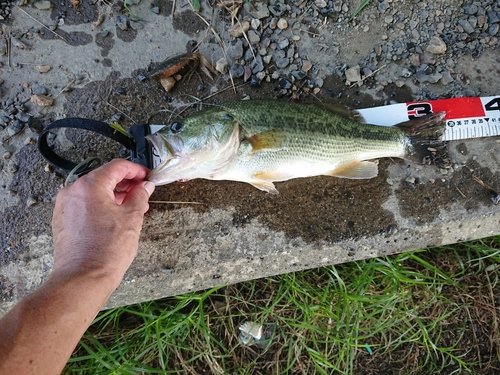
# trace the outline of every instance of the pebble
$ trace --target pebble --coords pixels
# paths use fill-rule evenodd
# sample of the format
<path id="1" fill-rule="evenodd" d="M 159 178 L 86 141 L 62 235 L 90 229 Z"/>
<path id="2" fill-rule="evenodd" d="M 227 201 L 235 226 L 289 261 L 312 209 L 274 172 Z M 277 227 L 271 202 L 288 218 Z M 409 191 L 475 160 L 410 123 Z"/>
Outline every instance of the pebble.
<path id="1" fill-rule="evenodd" d="M 458 25 L 459 25 L 464 29 L 462 30 L 468 34 L 472 34 L 474 31 L 474 27 L 470 24 L 468 20 L 462 19 L 458 21 Z"/>
<path id="2" fill-rule="evenodd" d="M 127 17 L 123 15 L 120 15 L 116 17 L 116 22 L 115 20 L 116 26 L 118 26 L 121 30 L 125 31 L 127 30 L 129 25 L 129 21 Z"/>
<path id="3" fill-rule="evenodd" d="M 280 2 L 276 2 L 271 5 L 268 6 L 268 8 L 271 14 L 272 14 L 276 17 L 280 17 L 286 10 L 286 6 L 285 4 Z"/>
<path id="4" fill-rule="evenodd" d="M 355 66 L 350 68 L 345 71 L 346 80 L 352 83 L 353 83 L 361 81 L 360 66 L 358 65 Z"/>
<path id="5" fill-rule="evenodd" d="M 426 52 L 433 54 L 442 54 L 446 52 L 447 48 L 446 44 L 445 43 L 441 38 L 437 36 L 433 36 L 430 40 L 428 45 L 426 49 Z"/>
<path id="6" fill-rule="evenodd" d="M 301 70 L 306 73 L 308 73 L 312 67 L 312 62 L 309 60 L 303 60 Z"/>
<path id="7" fill-rule="evenodd" d="M 36 86 L 32 88 L 32 93 L 35 95 L 47 95 L 48 93 L 48 91 L 46 87 L 42 86 Z"/>
<path id="8" fill-rule="evenodd" d="M 249 30 L 250 24 L 247 20 L 242 22 L 236 23 L 236 24 L 230 27 L 228 31 L 230 35 L 234 38 L 238 38 L 240 37 Z"/>
<path id="9" fill-rule="evenodd" d="M 17 119 L 15 119 L 7 129 L 9 136 L 12 136 L 20 132 L 24 129 L 25 126 L 24 123 Z"/>
<path id="10" fill-rule="evenodd" d="M 279 86 L 284 89 L 287 90 L 292 88 L 292 82 L 289 80 L 283 77 L 280 77 L 278 81 Z"/>
<path id="11" fill-rule="evenodd" d="M 451 75 L 450 71 L 446 70 L 442 72 L 441 84 L 446 85 L 452 83 L 454 80 L 452 76 Z"/>
<path id="12" fill-rule="evenodd" d="M 31 96 L 30 100 L 34 103 L 41 107 L 52 106 L 54 101 L 54 99 L 53 98 L 46 95 L 41 95 L 35 94 Z"/>
<path id="13" fill-rule="evenodd" d="M 31 116 L 23 111 L 18 111 L 18 113 L 16 113 L 15 118 L 24 123 L 26 123 L 30 121 Z"/>
<path id="14" fill-rule="evenodd" d="M 216 63 L 215 69 L 220 73 L 222 74 L 226 74 L 228 71 L 228 62 L 226 58 L 220 58 Z"/>
<path id="15" fill-rule="evenodd" d="M 43 1 L 38 1 L 33 4 L 37 9 L 42 10 L 50 10 L 52 7 L 52 5 L 50 1 L 46 0 L 41 0 Z"/>
<path id="16" fill-rule="evenodd" d="M 130 27 L 134 30 L 138 30 L 143 29 L 144 26 L 143 25 L 141 22 L 130 20 L 129 25 L 130 23 Z"/>
<path id="17" fill-rule="evenodd" d="M 226 52 L 227 56 L 232 60 L 236 60 L 240 59 L 243 55 L 244 51 L 243 50 L 243 43 L 241 39 L 235 39 L 229 43 Z"/>
<path id="18" fill-rule="evenodd" d="M 249 30 L 247 33 L 247 36 L 249 41 L 251 45 L 255 45 L 259 43 L 260 41 L 260 37 L 258 33 L 257 35 L 257 32 L 253 30 Z"/>
<path id="19" fill-rule="evenodd" d="M 385 13 L 389 8 L 388 2 L 386 1 L 380 1 L 378 5 L 378 9 L 381 13 Z"/>
<path id="20" fill-rule="evenodd" d="M 285 39 L 281 40 L 278 44 L 278 48 L 282 50 L 285 50 L 289 45 L 289 41 L 288 39 Z"/>
<path id="21" fill-rule="evenodd" d="M 250 79 L 252 75 L 252 71 L 249 66 L 245 65 L 244 68 L 244 70 L 243 81 L 246 82 Z"/>
<path id="22" fill-rule="evenodd" d="M 230 72 L 233 78 L 238 78 L 243 76 L 244 74 L 244 67 L 240 64 L 236 63 L 230 66 Z"/>
<path id="23" fill-rule="evenodd" d="M 262 57 L 259 55 L 258 55 L 251 61 L 250 65 L 250 69 L 251 67 L 253 73 L 255 74 L 260 72 L 264 70 L 264 63 Z"/>
<path id="24" fill-rule="evenodd" d="M 265 2 L 262 2 L 258 1 L 260 2 L 245 2 L 243 5 L 244 10 L 249 13 L 252 17 L 259 19 L 267 18 L 270 14 L 268 7 L 267 7 Z"/>
<path id="25" fill-rule="evenodd" d="M 500 26 L 498 23 L 494 23 L 496 24 L 491 24 L 488 29 L 488 32 L 490 36 L 494 36 L 498 33 Z"/>
<path id="26" fill-rule="evenodd" d="M 49 71 L 50 71 L 51 67 L 48 65 L 37 65 L 36 64 L 35 69 L 41 73 L 45 73 Z"/>
<path id="27" fill-rule="evenodd" d="M 251 21 L 251 25 L 253 29 L 257 30 L 261 25 L 261 23 L 260 19 L 256 18 L 253 18 Z"/>
<path id="28" fill-rule="evenodd" d="M 316 6 L 316 7 L 320 8 L 324 8 L 329 4 L 324 0 L 315 0 L 314 3 Z"/>
<path id="29" fill-rule="evenodd" d="M 38 200 L 34 197 L 29 197 L 26 202 L 26 205 L 29 207 L 31 207 L 37 204 L 38 202 Z"/>
<path id="30" fill-rule="evenodd" d="M 280 30 L 284 30 L 288 28 L 288 23 L 286 19 L 282 18 L 280 18 L 277 24 L 277 26 Z"/>
<path id="31" fill-rule="evenodd" d="M 258 76 L 254 74 L 254 75 L 251 76 L 250 85 L 253 88 L 257 88 L 261 86 L 261 81 L 258 77 Z"/>
<path id="32" fill-rule="evenodd" d="M 304 71 L 296 70 L 291 72 L 292 76 L 297 80 L 301 80 L 305 78 L 307 75 Z"/>
<path id="33" fill-rule="evenodd" d="M 276 61 L 276 66 L 281 69 L 286 68 L 289 64 L 290 63 L 289 59 L 285 57 L 286 58 L 278 58 Z"/>

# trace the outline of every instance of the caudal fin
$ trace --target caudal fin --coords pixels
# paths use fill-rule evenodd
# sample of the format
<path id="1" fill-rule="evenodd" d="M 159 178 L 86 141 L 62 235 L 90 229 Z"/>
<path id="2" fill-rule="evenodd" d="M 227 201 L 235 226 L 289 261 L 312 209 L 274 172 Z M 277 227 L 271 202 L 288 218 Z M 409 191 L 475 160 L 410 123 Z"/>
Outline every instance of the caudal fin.
<path id="1" fill-rule="evenodd" d="M 445 121 L 446 112 L 445 111 L 429 114 L 420 118 L 397 124 L 396 126 L 405 132 L 407 137 L 407 152 L 406 157 L 413 161 L 425 164 L 436 163 L 443 161 L 447 158 L 447 144 L 442 139 L 446 125 Z"/>

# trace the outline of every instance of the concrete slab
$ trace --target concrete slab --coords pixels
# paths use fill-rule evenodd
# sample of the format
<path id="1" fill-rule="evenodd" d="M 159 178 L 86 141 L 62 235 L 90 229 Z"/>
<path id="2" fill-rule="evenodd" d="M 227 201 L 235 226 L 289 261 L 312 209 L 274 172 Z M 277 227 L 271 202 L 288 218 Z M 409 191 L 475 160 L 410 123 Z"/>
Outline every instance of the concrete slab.
<path id="1" fill-rule="evenodd" d="M 451 142 L 449 153 L 454 166 L 447 170 L 390 160 L 381 160 L 379 176 L 372 180 L 354 181 L 325 177 L 299 179 L 277 184 L 279 196 L 268 195 L 248 185 L 234 182 L 189 181 L 157 188 L 152 200 L 195 202 L 202 204 L 154 204 L 146 217 L 138 256 L 118 290 L 112 296 L 105 307 L 118 306 L 255 278 L 500 234 L 500 209 L 492 203 L 486 189 L 473 180 L 473 174 L 498 190 L 500 171 L 498 138 Z M 174 91 L 167 95 L 157 81 L 137 79 L 151 64 L 183 51 L 189 39 L 204 40 L 200 51 L 215 63 L 224 54 L 212 31 L 184 4 L 171 16 L 166 2 L 159 2 L 159 14 L 152 13 L 146 3 L 134 7 L 134 12 L 146 21 L 139 22 L 141 28 L 123 31 L 116 24 L 117 11 L 109 7 L 82 2 L 81 8 L 43 11 L 31 6 L 13 9 L 14 20 L 2 28 L 6 40 L 22 40 L 26 48 L 13 46 L 9 54 L 1 56 L 2 111 L 16 104 L 45 126 L 54 119 L 71 116 L 86 117 L 108 121 L 117 113 L 122 113 L 120 122 L 127 128 L 134 122 L 168 123 L 171 112 L 194 100 L 193 95 L 212 102 L 246 97 L 274 99 L 282 92 L 278 77 L 290 78 L 290 66 L 279 70 L 272 64 L 267 68 L 269 80 L 258 89 L 243 86 L 210 96 L 232 86 L 229 77 L 223 74 L 213 81 L 195 75 L 190 82 L 178 83 Z M 453 60 L 453 82 L 448 84 L 423 82 L 403 76 L 411 61 L 390 56 L 377 80 L 349 88 L 338 74 L 341 64 L 353 65 L 370 61 L 374 46 L 402 39 L 397 28 L 381 23 L 377 8 L 368 9 L 362 26 L 326 20 L 324 29 L 304 30 L 303 25 L 274 35 L 278 44 L 285 36 L 296 43 L 296 54 L 313 62 L 311 90 L 301 87 L 294 92 L 305 100 L 338 101 L 352 107 L 379 105 L 390 102 L 468 93 L 485 96 L 499 94 L 498 49 L 494 45 L 475 58 L 464 53 Z M 11 138 L 11 124 L 2 131 L 1 191 L 0 316 L 43 282 L 53 264 L 50 222 L 54 198 L 65 177 L 61 171 L 51 171 L 36 150 L 36 127 L 28 128 Z M 109 143 L 67 131 L 57 136 L 62 149 L 75 155 L 112 153 Z M 226 47 L 232 39 L 228 33 L 230 18 L 217 8 L 214 17 L 206 7 L 201 16 L 212 21 L 213 29 Z M 39 107 L 28 100 L 37 86 L 44 86 L 56 101 L 52 107 Z M 27 16 L 26 12 L 47 26 L 58 19 L 63 10 L 66 22 L 56 30 L 65 40 L 54 35 Z M 107 16 L 103 24 L 95 28 L 91 25 L 97 18 L 96 9 Z M 47 65 L 52 68 L 46 74 L 36 70 L 36 65 Z M 43 33 L 25 32 L 37 27 Z M 365 24 L 374 32 L 365 32 Z"/>

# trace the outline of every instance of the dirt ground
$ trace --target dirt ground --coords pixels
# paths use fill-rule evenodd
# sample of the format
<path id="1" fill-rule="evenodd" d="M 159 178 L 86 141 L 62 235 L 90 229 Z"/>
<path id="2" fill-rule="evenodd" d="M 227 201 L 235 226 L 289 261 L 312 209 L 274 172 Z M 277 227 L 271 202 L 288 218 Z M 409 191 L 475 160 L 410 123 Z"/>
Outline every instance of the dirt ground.
<path id="1" fill-rule="evenodd" d="M 122 2 L 80 1 L 78 5 L 50 0 L 48 9 L 40 8 L 42 2 L 27 0 L 20 5 L 3 1 L 2 10 L 10 8 L 10 16 L 0 21 L 3 38 L 0 42 L 1 159 L 0 164 L 0 262 L 2 266 L 39 257 L 27 244 L 43 235 L 50 237 L 50 219 L 53 201 L 67 174 L 49 166 L 36 149 L 36 140 L 39 130 L 58 118 L 79 117 L 107 121 L 118 121 L 126 130 L 134 123 L 167 124 L 181 112 L 186 116 L 208 104 L 247 98 L 307 102 L 335 102 L 353 109 L 414 100 L 469 96 L 497 96 L 500 85 L 498 35 L 499 1 L 404 1 L 372 1 L 353 21 L 349 18 L 360 1 L 302 1 L 264 4 L 274 7 L 271 13 L 258 19 L 254 13 L 262 2 L 236 3 L 237 13 L 215 4 L 202 2 L 200 17 L 194 13 L 189 3 L 155 0 L 131 6 L 132 14 L 125 10 Z M 257 191 L 252 186 L 235 182 L 195 180 L 158 188 L 152 198 L 161 201 L 179 201 L 204 203 L 190 208 L 197 214 L 209 214 L 215 210 L 233 210 L 231 223 L 219 222 L 219 231 L 245 227 L 254 223 L 308 244 L 335 242 L 383 234 L 390 238 L 399 228 L 401 217 L 417 226 L 440 220 L 440 216 L 455 209 L 458 201 L 465 214 L 484 206 L 495 210 L 487 191 L 472 179 L 471 169 L 484 180 L 499 188 L 500 167 L 486 167 L 480 152 L 482 147 L 497 155 L 499 144 L 490 139 L 479 145 L 461 141 L 450 144 L 456 164 L 469 166 L 444 173 L 435 167 L 425 174 L 420 167 L 411 166 L 412 175 L 423 176 L 421 184 L 391 177 L 390 170 L 395 166 L 403 171 L 407 165 L 393 160 L 381 160 L 379 176 L 371 180 L 342 180 L 326 177 L 299 179 L 277 184 L 280 195 L 274 196 Z M 180 80 L 168 94 L 158 81 L 149 77 L 157 64 L 172 55 L 185 52 L 190 40 L 195 40 L 201 52 L 214 64 L 242 43 L 243 55 L 228 61 L 233 78 L 228 73 L 218 74 L 211 80 L 199 71 Z M 98 137 L 74 131 L 56 137 L 55 144 L 69 157 L 81 160 L 93 154 L 108 159 L 120 155 L 120 148 Z M 238 76 L 238 69 L 254 65 L 246 57 L 251 30 L 259 34 L 253 53 L 261 56 L 264 61 L 262 70 L 251 67 L 248 80 Z M 0 279 L 0 294 L 3 300 L 11 300 L 15 294 L 12 280 L 2 275 Z M 148 220 L 168 210 L 174 217 L 186 207 L 174 203 L 152 208 Z M 245 34 L 234 37 L 230 32 L 231 26 L 259 19 Z M 447 46 L 446 52 L 426 52 L 432 36 L 438 36 Z M 347 82 L 347 70 L 360 64 L 362 82 Z M 46 95 L 56 100 L 49 106 L 40 106 L 33 101 L 33 95 Z M 145 230 L 144 240 L 153 242 L 162 236 L 176 236 Z M 399 217 L 386 207 L 385 202 L 395 197 Z M 289 25 L 283 28 L 275 26 L 280 19 L 285 19 Z M 43 271 L 48 272 L 51 262 L 43 260 Z M 39 66 L 51 66 L 48 72 L 41 72 Z M 28 291 L 36 287 L 34 282 L 22 289 Z M 22 114 L 29 114 L 30 120 L 23 123 Z M 101 14 L 105 22 L 96 26 Z"/>

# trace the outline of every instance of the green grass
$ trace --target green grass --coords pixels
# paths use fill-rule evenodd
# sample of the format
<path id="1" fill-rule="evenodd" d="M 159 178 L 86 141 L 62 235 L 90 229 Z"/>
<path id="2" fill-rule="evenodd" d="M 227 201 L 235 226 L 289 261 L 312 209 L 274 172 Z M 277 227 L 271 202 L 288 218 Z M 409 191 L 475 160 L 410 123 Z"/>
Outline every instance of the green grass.
<path id="1" fill-rule="evenodd" d="M 361 11 L 362 9 L 370 3 L 370 0 L 362 0 L 355 10 L 354 11 L 351 17 L 351 19 L 355 18 Z"/>
<path id="2" fill-rule="evenodd" d="M 67 365 L 66 372 L 78 374 L 186 374 L 377 374 L 384 371 L 388 374 L 461 374 L 463 370 L 476 374 L 488 373 L 499 366 L 498 308 L 494 305 L 499 294 L 500 236 L 449 247 L 407 253 L 266 278 L 102 312 L 95 320 Z M 246 320 L 276 325 L 275 337 L 266 349 L 242 345 L 238 339 L 238 325 Z"/>

